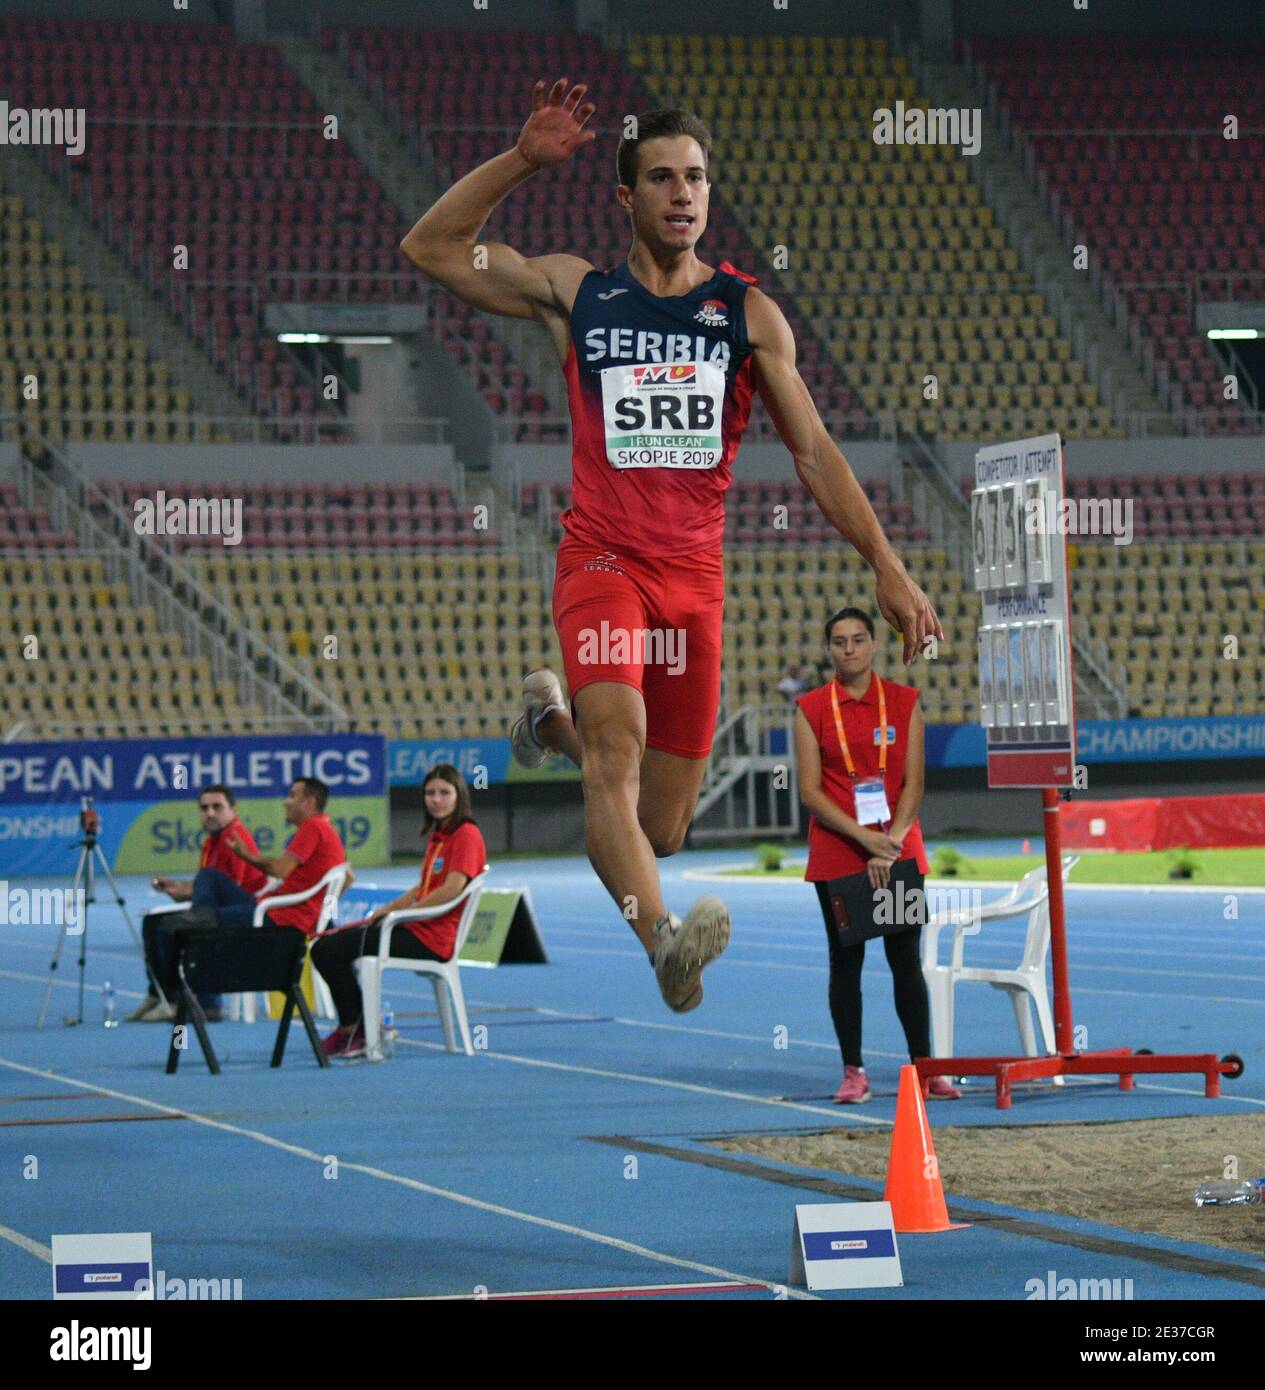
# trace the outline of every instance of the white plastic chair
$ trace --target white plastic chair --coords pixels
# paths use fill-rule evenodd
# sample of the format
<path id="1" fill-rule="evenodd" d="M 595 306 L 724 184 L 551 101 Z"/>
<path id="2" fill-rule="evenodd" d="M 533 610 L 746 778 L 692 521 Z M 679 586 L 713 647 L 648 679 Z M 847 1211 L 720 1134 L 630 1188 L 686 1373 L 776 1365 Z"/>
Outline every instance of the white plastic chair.
<path id="1" fill-rule="evenodd" d="M 336 911 L 338 900 L 350 871 L 350 865 L 345 862 L 331 868 L 318 882 L 302 892 L 267 897 L 257 900 L 252 926 L 260 927 L 265 915 L 273 908 L 293 905 L 306 901 L 320 893 L 324 896 L 315 929 L 315 936 L 323 933 L 332 921 Z M 229 997 L 229 1017 L 253 1024 L 256 1018 L 256 994 L 252 993 L 233 995 Z M 317 1015 L 327 1019 L 335 1017 L 335 1012 L 328 988 L 318 972 L 313 969 L 312 975 Z"/>
<path id="2" fill-rule="evenodd" d="M 431 978 L 448 1052 L 458 1051 L 454 1017 L 465 1054 L 472 1055 L 473 1049 L 460 977 L 460 955 L 476 915 L 479 902 L 489 871 L 486 865 L 482 872 L 470 880 L 456 898 L 432 908 L 398 910 L 387 915 L 381 923 L 378 954 L 360 956 L 358 963 L 367 1053 L 372 1057 L 380 1055 L 381 1023 L 382 973 L 389 969 L 407 970 Z M 451 958 L 443 962 L 389 954 L 392 932 L 404 923 L 434 919 L 449 913 L 464 903 Z"/>
<path id="3" fill-rule="evenodd" d="M 1015 1015 L 1024 1057 L 1040 1055 L 1032 1024 L 1030 1006 L 1035 1007 L 1046 1055 L 1055 1053 L 1054 1029 L 1045 969 L 1050 937 L 1047 871 L 1043 863 L 997 900 L 977 909 L 931 917 L 926 924 L 923 946 L 923 971 L 929 994 L 934 1056 L 953 1056 L 955 990 L 957 983 L 985 983 L 1008 992 Z M 963 962 L 965 938 L 978 932 L 980 923 L 1026 916 L 1028 924 L 1023 953 L 1019 966 L 1009 969 L 966 967 Z M 941 929 L 952 927 L 952 946 L 948 964 L 938 962 L 938 940 Z M 1064 883 L 1081 856 L 1072 854 L 1061 859 Z M 1062 1084 L 1063 1077 L 1055 1077 L 1056 1084 Z"/>

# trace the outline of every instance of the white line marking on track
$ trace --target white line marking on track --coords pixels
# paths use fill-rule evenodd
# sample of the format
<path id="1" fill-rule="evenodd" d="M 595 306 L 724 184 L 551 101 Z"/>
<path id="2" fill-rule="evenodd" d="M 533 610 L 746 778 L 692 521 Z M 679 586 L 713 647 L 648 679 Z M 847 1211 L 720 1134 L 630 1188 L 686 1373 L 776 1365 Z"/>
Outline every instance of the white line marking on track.
<path id="1" fill-rule="evenodd" d="M 1120 991 L 1096 989 L 1078 985 L 1077 992 L 1108 994 L 1168 1001 L 1184 1000 L 1193 1002 L 1265 1004 L 1265 1000 L 1152 991 Z M 737 959 L 727 952 L 722 961 L 715 963 L 733 968 L 741 968 L 827 975 L 827 965 L 816 966 L 799 965 L 782 962 L 749 961 Z M 1123 970 L 1127 973 L 1166 975 L 1189 978 L 1196 972 L 1183 971 L 1165 972 L 1129 967 L 1083 966 L 1069 959 L 1069 969 L 1086 973 Z M 561 949 L 576 955 L 621 956 L 636 959 L 643 958 L 641 953 L 598 948 L 563 945 Z M 1208 978 L 1225 979 L 1224 973 L 1213 973 Z M 875 969 L 881 969 L 880 962 L 875 962 Z"/>
<path id="2" fill-rule="evenodd" d="M 829 973 L 826 965 L 818 967 L 780 962 L 748 961 L 735 959 L 726 953 L 724 959 L 728 964 L 735 967 L 762 970 L 777 970 L 821 974 Z M 611 956 L 645 960 L 645 953 L 613 949 L 563 945 L 563 949 L 573 954 Z M 825 957 L 825 950 L 820 953 Z"/>
<path id="3" fill-rule="evenodd" d="M 590 1067 L 491 1051 L 478 1051 L 474 1056 L 507 1061 L 529 1066 L 675 1089 L 712 1097 L 774 1107 L 780 1110 L 799 1110 L 840 1120 L 840 1108 L 813 1106 L 798 1102 L 780 1101 L 774 1098 L 637 1074 Z M 445 1044 L 427 1042 L 400 1036 L 396 1042 L 429 1050 L 446 1051 Z M 849 1114 L 849 1120 L 890 1128 L 894 1121 L 862 1115 Z"/>
<path id="4" fill-rule="evenodd" d="M 731 941 L 724 959 L 736 963 L 732 951 L 744 949 L 813 955 L 824 961 L 827 953 L 823 945 L 757 940 L 740 931 Z M 1107 969 L 1145 974 L 1169 974 L 1182 977 L 1224 978 L 1224 972 L 1160 971 L 1136 967 L 1084 965 L 1073 959 L 1070 965 L 1083 970 Z M 1191 958 L 1208 963 L 1261 960 L 1259 954 L 1218 954 L 1210 956 L 1208 952 L 1177 952 L 1169 950 L 1166 943 L 1163 947 L 1165 958 Z M 1098 947 L 1086 945 L 1079 939 L 1070 943 L 1074 954 L 1121 955 L 1137 947 L 1137 939 L 1131 936 L 1129 942 L 1112 947 Z M 1016 934 L 1009 941 L 985 940 L 980 936 L 972 938 L 971 951 L 973 955 L 989 950 L 1013 953 L 1021 936 Z M 609 939 L 609 933 L 554 927 L 550 933 L 551 939 L 562 937 L 577 937 L 589 939 Z M 1236 976 L 1236 978 L 1260 980 L 1265 977 Z M 748 966 L 761 962 L 741 961 Z"/>
<path id="5" fill-rule="evenodd" d="M 1148 992 L 1105 989 L 1082 985 L 1076 985 L 1076 993 L 1146 999 L 1164 1001 L 1186 1001 L 1204 1004 L 1245 1004 L 1259 1007 L 1265 1005 L 1265 998 L 1253 998 L 1226 996 L 1180 994 L 1163 992 Z"/>
<path id="6" fill-rule="evenodd" d="M 1145 1082 L 1135 1078 L 1135 1088 L 1195 1096 L 1202 1099 L 1207 1099 L 1202 1088 L 1180 1087 L 1151 1082 Z M 1229 1092 L 1223 1083 L 1220 1099 L 1256 1106 L 1265 1107 L 1265 1099 L 1237 1095 Z M 1236 1083 L 1234 1079 L 1224 1078 L 1232 1088 Z"/>
<path id="7" fill-rule="evenodd" d="M 45 984 L 48 976 L 8 970 L 0 970 L 0 977 Z M 53 985 L 65 989 L 78 990 L 77 976 L 73 979 L 59 979 L 54 976 Z M 144 996 L 138 991 L 116 988 L 115 995 L 139 999 Z M 94 984 L 85 979 L 85 992 L 102 993 L 103 985 Z"/>
<path id="8" fill-rule="evenodd" d="M 540 1299 L 574 1299 L 578 1300 L 615 1298 L 638 1294 L 656 1295 L 671 1294 L 694 1294 L 716 1292 L 749 1290 L 754 1287 L 765 1288 L 764 1284 L 753 1285 L 730 1282 L 702 1282 L 690 1284 L 665 1284 L 579 1287 L 575 1288 L 501 1292 L 482 1295 L 467 1293 L 435 1295 L 404 1296 L 393 1301 L 506 1301 Z"/>
<path id="9" fill-rule="evenodd" d="M 52 1264 L 52 1252 L 50 1247 L 44 1246 L 22 1234 L 0 1224 L 0 1237 L 7 1240 L 47 1263 Z"/>
<path id="10" fill-rule="evenodd" d="M 725 1280 L 761 1285 L 775 1291 L 782 1289 L 784 1285 L 671 1255 L 581 1227 L 524 1212 L 367 1165 L 340 1159 L 340 1170 L 356 1172 L 451 1202 L 583 1239 L 660 1263 L 691 1270 Z M 53 1080 L 81 1089 L 94 1091 L 158 1112 L 176 1115 L 209 1128 L 247 1138 L 309 1161 L 324 1165 L 325 1156 L 254 1130 L 167 1105 L 125 1092 L 107 1088 L 95 1082 L 87 1082 L 47 1069 L 41 1069 L 0 1057 L 0 1065 L 31 1076 Z M 791 1288 L 786 1291 L 791 1298 L 816 1300 L 814 1295 Z"/>
<path id="11" fill-rule="evenodd" d="M 668 1031 L 769 1044 L 771 1038 L 767 1035 L 754 1035 L 661 1022 L 656 1022 L 619 1017 L 612 1017 L 610 1021 L 621 1025 L 655 1030 Z M 840 1044 L 788 1037 L 789 1045 L 826 1050 L 838 1054 Z M 536 1012 L 547 1015 L 568 1018 L 581 1018 L 586 1017 L 538 1006 Z M 876 1056 L 904 1059 L 907 1054 L 880 1050 L 868 1047 L 865 1053 Z"/>

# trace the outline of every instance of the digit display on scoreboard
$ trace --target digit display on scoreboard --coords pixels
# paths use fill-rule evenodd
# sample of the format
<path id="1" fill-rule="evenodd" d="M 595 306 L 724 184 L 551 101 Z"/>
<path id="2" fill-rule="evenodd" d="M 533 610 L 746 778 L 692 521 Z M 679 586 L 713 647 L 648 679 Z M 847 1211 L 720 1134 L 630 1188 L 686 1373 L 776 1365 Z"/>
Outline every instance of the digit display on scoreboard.
<path id="1" fill-rule="evenodd" d="M 1053 434 L 981 448 L 977 453 L 971 505 L 972 576 L 983 607 L 978 642 L 980 719 L 987 732 L 989 786 L 1072 786 L 1076 756 L 1070 613 L 1065 541 L 1053 526 L 1065 488 L 1060 436 Z"/>

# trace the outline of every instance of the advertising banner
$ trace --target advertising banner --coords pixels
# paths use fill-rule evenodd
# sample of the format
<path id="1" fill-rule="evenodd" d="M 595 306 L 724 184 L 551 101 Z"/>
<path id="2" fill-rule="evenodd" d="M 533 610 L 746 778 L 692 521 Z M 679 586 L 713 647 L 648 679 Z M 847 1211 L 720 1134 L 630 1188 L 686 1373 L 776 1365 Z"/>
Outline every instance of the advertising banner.
<path id="1" fill-rule="evenodd" d="M 0 876 L 71 875 L 78 857 L 80 799 L 90 797 L 100 815 L 100 847 L 115 872 L 187 876 L 197 869 L 203 831 L 195 802 L 199 788 L 219 783 L 233 790 L 240 819 L 253 832 L 262 854 L 278 854 L 295 831 L 285 820 L 282 802 L 294 778 L 311 775 L 330 785 L 328 812 L 355 865 L 387 863 L 389 850 L 385 739 L 380 735 L 281 735 L 252 737 L 19 743 L 0 745 Z"/>

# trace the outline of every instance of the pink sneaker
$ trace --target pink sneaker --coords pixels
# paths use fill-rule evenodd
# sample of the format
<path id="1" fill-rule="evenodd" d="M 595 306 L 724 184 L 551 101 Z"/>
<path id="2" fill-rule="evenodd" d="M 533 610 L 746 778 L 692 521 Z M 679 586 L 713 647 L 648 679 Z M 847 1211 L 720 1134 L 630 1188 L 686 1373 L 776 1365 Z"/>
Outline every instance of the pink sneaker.
<path id="1" fill-rule="evenodd" d="M 363 1055 L 366 1049 L 366 1042 L 363 1027 L 347 1028 L 341 1026 L 336 1028 L 323 1040 L 322 1047 L 325 1054 L 330 1057 L 353 1057 Z"/>
<path id="2" fill-rule="evenodd" d="M 961 1098 L 961 1093 L 959 1089 L 953 1086 L 945 1076 L 935 1076 L 924 1081 L 923 1092 L 924 1100 L 937 1099 L 944 1099 L 955 1100 Z"/>
<path id="3" fill-rule="evenodd" d="M 842 1104 L 867 1102 L 872 1098 L 864 1068 L 845 1066 L 843 1083 L 834 1097 L 835 1103 Z"/>

